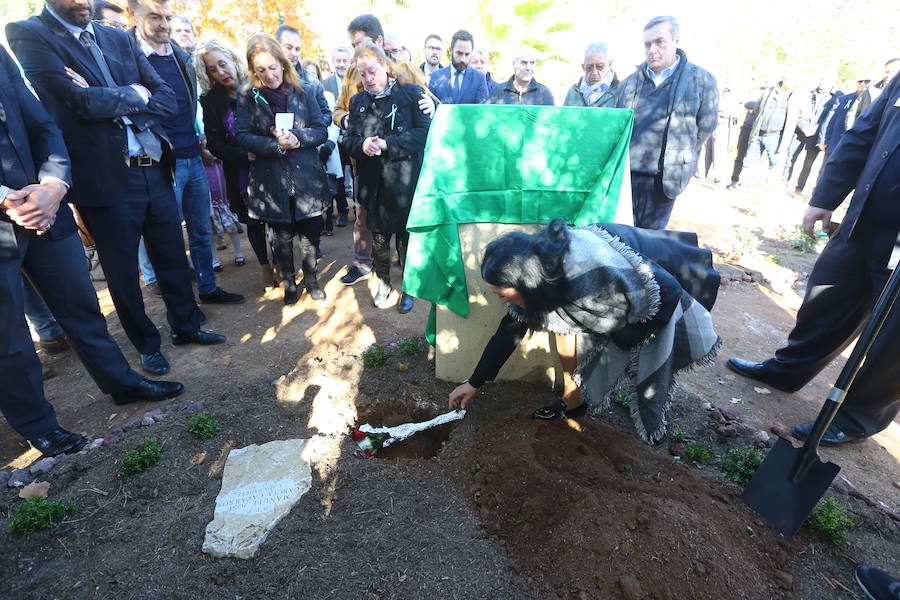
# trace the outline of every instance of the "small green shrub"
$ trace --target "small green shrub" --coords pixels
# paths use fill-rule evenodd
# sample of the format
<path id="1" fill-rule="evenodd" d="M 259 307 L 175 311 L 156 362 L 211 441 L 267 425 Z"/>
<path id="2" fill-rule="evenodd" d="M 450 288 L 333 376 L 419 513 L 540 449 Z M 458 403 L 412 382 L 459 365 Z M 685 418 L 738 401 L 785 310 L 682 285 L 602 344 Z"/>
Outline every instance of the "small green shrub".
<path id="1" fill-rule="evenodd" d="M 767 257 L 769 261 L 777 265 L 781 265 L 781 258 L 777 255 L 771 255 Z"/>
<path id="2" fill-rule="evenodd" d="M 122 472 L 126 475 L 133 475 L 141 472 L 158 463 L 162 450 L 156 439 L 147 437 L 141 442 L 136 449 L 127 451 L 122 461 Z"/>
<path id="3" fill-rule="evenodd" d="M 623 407 L 630 407 L 631 403 L 631 399 L 629 393 L 625 390 L 617 390 L 614 394 L 612 401 L 616 404 Z"/>
<path id="4" fill-rule="evenodd" d="M 690 461 L 705 465 L 712 457 L 713 451 L 711 444 L 692 443 L 686 446 L 685 451 L 685 457 Z"/>
<path id="5" fill-rule="evenodd" d="M 749 444 L 738 448 L 734 448 L 728 451 L 722 458 L 720 462 L 720 469 L 727 478 L 739 484 L 745 484 L 750 481 L 758 468 L 762 463 L 765 457 L 762 451 L 752 445 Z"/>
<path id="6" fill-rule="evenodd" d="M 683 443 L 687 441 L 688 437 L 686 433 L 683 428 L 676 428 L 670 437 L 673 443 Z"/>
<path id="7" fill-rule="evenodd" d="M 206 411 L 202 411 L 195 414 L 190 418 L 187 424 L 187 430 L 203 440 L 212 438 L 222 430 L 221 424 Z"/>
<path id="8" fill-rule="evenodd" d="M 800 254 L 806 254 L 812 252 L 816 249 L 819 239 L 818 237 L 812 238 L 808 236 L 801 225 L 797 224 L 794 228 L 794 237 L 788 240 L 792 247 L 797 250 Z"/>
<path id="9" fill-rule="evenodd" d="M 845 537 L 847 532 L 855 523 L 846 513 L 845 507 L 838 501 L 832 498 L 822 498 L 815 506 L 805 524 L 815 533 L 833 545 L 839 545 Z"/>
<path id="10" fill-rule="evenodd" d="M 361 357 L 365 367 L 372 368 L 380 367 L 385 365 L 390 355 L 390 351 L 386 348 L 382 347 L 372 347 L 362 352 Z"/>
<path id="11" fill-rule="evenodd" d="M 421 350 L 421 348 L 419 340 L 415 338 L 409 338 L 401 342 L 399 347 L 400 351 L 403 355 L 410 356 L 418 354 Z"/>
<path id="12" fill-rule="evenodd" d="M 40 495 L 34 495 L 24 500 L 19 506 L 10 524 L 10 528 L 14 533 L 23 534 L 30 534 L 43 529 L 49 529 L 53 527 L 69 515 L 74 512 L 76 508 L 74 503 L 62 503 L 55 501 L 49 501 Z"/>

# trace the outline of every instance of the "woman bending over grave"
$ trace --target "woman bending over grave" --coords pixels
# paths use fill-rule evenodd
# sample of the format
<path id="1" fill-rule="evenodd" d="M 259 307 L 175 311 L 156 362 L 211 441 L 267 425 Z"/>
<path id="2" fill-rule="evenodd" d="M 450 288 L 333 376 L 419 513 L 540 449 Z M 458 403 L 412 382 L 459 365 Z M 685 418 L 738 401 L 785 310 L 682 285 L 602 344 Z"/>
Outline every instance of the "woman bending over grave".
<path id="1" fill-rule="evenodd" d="M 529 330 L 554 332 L 564 375 L 561 401 L 533 412 L 536 419 L 577 418 L 602 409 L 619 387 L 630 395 L 632 417 L 639 435 L 647 442 L 657 442 L 666 434 L 666 416 L 675 372 L 712 357 L 719 342 L 708 311 L 716 299 L 720 277 L 712 267 L 711 252 L 698 248 L 695 234 L 645 230 L 615 223 L 570 228 L 558 217 L 536 234 L 507 233 L 492 241 L 485 249 L 481 272 L 486 285 L 509 308 L 469 379 L 450 392 L 449 408 L 465 407 L 484 383 L 493 379 Z"/>

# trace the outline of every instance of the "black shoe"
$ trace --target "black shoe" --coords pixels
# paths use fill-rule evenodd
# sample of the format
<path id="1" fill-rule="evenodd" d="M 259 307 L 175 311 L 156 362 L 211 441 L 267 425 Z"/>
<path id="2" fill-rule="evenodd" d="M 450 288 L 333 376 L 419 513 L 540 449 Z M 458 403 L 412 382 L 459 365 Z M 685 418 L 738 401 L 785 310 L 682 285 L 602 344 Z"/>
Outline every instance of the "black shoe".
<path id="1" fill-rule="evenodd" d="M 188 333 L 174 332 L 170 334 L 171 342 L 176 346 L 189 344 L 212 345 L 223 343 L 226 341 L 226 336 L 199 329 L 192 333 Z"/>
<path id="2" fill-rule="evenodd" d="M 855 572 L 855 578 L 859 586 L 870 600 L 897 600 L 900 596 L 900 580 L 892 576 L 883 570 L 870 566 L 860 565 Z"/>
<path id="3" fill-rule="evenodd" d="M 398 304 L 398 312 L 401 314 L 406 314 L 410 312 L 413 308 L 414 304 L 414 298 L 406 293 L 403 293 L 400 300 Z"/>
<path id="4" fill-rule="evenodd" d="M 179 395 L 184 391 L 184 387 L 181 383 L 166 381 L 153 381 L 145 379 L 137 385 L 118 393 L 112 394 L 114 404 L 121 405 L 129 404 L 141 401 L 159 401 L 175 397 Z"/>
<path id="5" fill-rule="evenodd" d="M 212 267 L 212 268 L 214 272 L 222 272 L 223 270 L 223 268 L 221 264 L 217 264 Z"/>
<path id="6" fill-rule="evenodd" d="M 340 278 L 341 283 L 345 285 L 351 285 L 370 278 L 373 274 L 371 270 L 370 271 L 364 272 L 355 265 L 350 267 L 345 275 Z"/>
<path id="7" fill-rule="evenodd" d="M 565 404 L 560 401 L 555 404 L 537 409 L 532 414 L 532 418 L 542 420 L 552 420 L 557 418 L 563 414 L 565 410 Z"/>
<path id="8" fill-rule="evenodd" d="M 245 297 L 239 294 L 229 293 L 218 287 L 216 287 L 212 292 L 199 294 L 199 299 L 202 304 L 241 304 L 245 302 Z"/>
<path id="9" fill-rule="evenodd" d="M 162 295 L 161 289 L 157 280 L 149 283 L 145 284 L 145 288 L 155 295 L 160 296 Z"/>
<path id="10" fill-rule="evenodd" d="M 733 357 L 726 362 L 726 366 L 731 370 L 741 376 L 762 382 L 778 390 L 790 393 L 796 392 L 804 386 L 799 386 L 782 383 L 775 380 L 770 372 L 766 368 L 764 363 L 753 363 L 739 358 Z"/>
<path id="11" fill-rule="evenodd" d="M 334 232 L 333 228 L 326 228 L 322 230 L 322 235 L 329 236 L 333 236 Z"/>
<path id="12" fill-rule="evenodd" d="M 141 354 L 140 359 L 142 369 L 150 375 L 158 376 L 166 374 L 170 371 L 170 364 L 162 354 L 159 351 L 148 354 Z"/>
<path id="13" fill-rule="evenodd" d="M 312 299 L 316 301 L 322 301 L 326 300 L 326 295 L 324 291 L 321 287 L 315 276 L 309 277 L 304 276 L 304 287 Z"/>
<path id="14" fill-rule="evenodd" d="M 335 225 L 338 227 L 344 227 L 348 225 L 348 217 L 346 213 L 340 213 L 336 219 Z"/>
<path id="15" fill-rule="evenodd" d="M 837 446 L 849 443 L 861 442 L 870 437 L 865 435 L 859 436 L 851 436 L 844 433 L 833 424 L 831 424 L 826 431 L 820 443 L 823 446 Z M 808 423 L 795 426 L 790 430 L 793 437 L 804 442 L 808 438 L 813 426 L 813 422 Z"/>
<path id="16" fill-rule="evenodd" d="M 53 338 L 37 341 L 37 346 L 43 351 L 49 354 L 58 354 L 70 349 L 65 333 L 61 335 Z"/>
<path id="17" fill-rule="evenodd" d="M 242 257 L 235 257 L 234 260 L 234 265 L 237 267 L 241 267 L 245 266 L 246 262 L 245 263 L 245 258 L 241 256 Z"/>
<path id="18" fill-rule="evenodd" d="M 291 279 L 284 281 L 284 297 L 283 299 L 284 305 L 289 306 L 296 304 L 299 298 L 298 289 L 292 277 Z"/>
<path id="19" fill-rule="evenodd" d="M 61 428 L 57 427 L 45 435 L 32 439 L 28 440 L 29 444 L 40 452 L 43 456 L 48 457 L 56 456 L 64 453 L 69 454 L 77 453 L 87 444 L 88 440 L 84 437 Z"/>

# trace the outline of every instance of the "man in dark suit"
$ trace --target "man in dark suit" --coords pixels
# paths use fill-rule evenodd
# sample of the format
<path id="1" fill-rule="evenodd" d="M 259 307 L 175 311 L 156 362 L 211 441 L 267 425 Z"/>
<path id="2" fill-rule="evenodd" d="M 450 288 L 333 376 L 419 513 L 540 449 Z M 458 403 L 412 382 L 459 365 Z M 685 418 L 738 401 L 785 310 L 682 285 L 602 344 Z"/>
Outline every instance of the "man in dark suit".
<path id="1" fill-rule="evenodd" d="M 776 351 L 775 357 L 758 364 L 732 357 L 727 364 L 736 373 L 788 392 L 798 391 L 845 349 L 859 334 L 869 319 L 874 304 L 900 257 L 900 90 L 900 76 L 895 76 L 876 100 L 843 135 L 824 167 L 803 219 L 804 230 L 812 237 L 816 222 L 821 221 L 824 230 L 831 230 L 831 213 L 855 189 L 845 217 L 818 259 L 810 275 L 805 296 L 786 346 Z M 900 362 L 897 358 L 897 349 L 900 344 L 900 313 L 896 306 L 887 318 L 845 398 L 840 410 L 822 440 L 822 445 L 836 445 L 862 440 L 888 427 L 900 410 Z M 802 440 L 808 437 L 812 423 L 793 427 L 792 434 Z"/>
<path id="2" fill-rule="evenodd" d="M 172 145 L 175 158 L 175 198 L 181 215 L 187 226 L 190 254 L 197 283 L 200 302 L 204 304 L 239 304 L 245 301 L 244 296 L 225 291 L 217 286 L 213 265 L 210 191 L 207 176 L 200 152 L 201 148 L 196 126 L 198 101 L 197 78 L 189 54 L 171 42 L 172 12 L 166 0 L 129 0 L 128 15 L 137 23 L 130 33 L 156 72 L 175 93 L 178 113 L 160 123 Z M 145 282 L 157 280 L 155 272 L 143 265 L 142 272 Z M 141 263 L 146 265 L 146 258 L 141 254 Z"/>
<path id="3" fill-rule="evenodd" d="M 68 199 L 75 203 L 93 235 L 117 314 L 130 341 L 140 353 L 143 369 L 156 376 L 168 372 L 169 363 L 161 353 L 159 331 L 145 313 L 138 277 L 137 250 L 140 237 L 144 237 L 159 280 L 174 345 L 224 343 L 225 337 L 199 329 L 204 317 L 194 299 L 171 178 L 173 163 L 171 147 L 159 124 L 177 111 L 176 97 L 125 32 L 90 22 L 91 0 L 48 0 L 41 15 L 6 25 L 7 38 L 44 105 L 59 126 L 73 158 L 73 188 Z"/>
<path id="4" fill-rule="evenodd" d="M 332 62 L 335 72 L 328 78 L 324 80 L 322 84 L 325 90 L 330 92 L 335 96 L 335 100 L 339 96 L 345 74 L 350 65 L 352 53 L 347 47 L 338 47 L 332 50 Z"/>
<path id="5" fill-rule="evenodd" d="M 63 201 L 70 181 L 69 158 L 61 133 L 26 86 L 13 59 L 0 46 L 0 227 L 0 409 L 11 426 L 46 456 L 78 451 L 87 439 L 60 428 L 52 406 L 43 395 L 41 368 L 24 317 L 22 271 L 26 274 L 51 307 L 70 339 L 72 345 L 99 386 L 121 404 L 142 400 L 159 400 L 179 394 L 184 386 L 173 382 L 149 382 L 131 370 L 106 328 L 89 275 L 72 213 Z"/>
<path id="6" fill-rule="evenodd" d="M 474 68 L 469 68 L 469 62 L 474 50 L 474 38 L 468 31 L 460 30 L 453 34 L 450 47 L 451 65 L 433 72 L 429 80 L 429 88 L 442 103 L 461 104 L 481 104 L 488 98 L 488 90 L 484 74 Z"/>

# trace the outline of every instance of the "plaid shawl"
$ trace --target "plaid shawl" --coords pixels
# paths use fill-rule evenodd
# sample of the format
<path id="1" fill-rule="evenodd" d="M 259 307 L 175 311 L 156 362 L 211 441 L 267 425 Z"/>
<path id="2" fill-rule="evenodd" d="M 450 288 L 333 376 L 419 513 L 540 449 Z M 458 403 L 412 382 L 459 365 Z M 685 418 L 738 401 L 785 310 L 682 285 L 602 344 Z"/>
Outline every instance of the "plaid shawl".
<path id="1" fill-rule="evenodd" d="M 656 330 L 642 343 L 627 349 L 620 348 L 606 334 L 654 318 L 660 307 L 660 289 L 650 266 L 641 255 L 599 226 L 570 229 L 570 247 L 563 264 L 570 286 L 569 301 L 562 307 L 539 317 L 527 318 L 522 309 L 510 305 L 509 312 L 516 319 L 528 323 L 531 328 L 566 334 L 577 334 L 577 366 L 575 378 L 593 415 L 605 408 L 618 388 L 624 388 L 631 398 L 631 415 L 640 438 L 651 443 L 659 441 L 666 433 L 666 416 L 676 371 L 713 358 L 719 343 L 709 311 L 681 288 L 678 303 L 668 321 Z"/>

